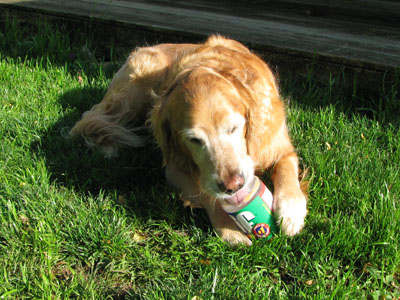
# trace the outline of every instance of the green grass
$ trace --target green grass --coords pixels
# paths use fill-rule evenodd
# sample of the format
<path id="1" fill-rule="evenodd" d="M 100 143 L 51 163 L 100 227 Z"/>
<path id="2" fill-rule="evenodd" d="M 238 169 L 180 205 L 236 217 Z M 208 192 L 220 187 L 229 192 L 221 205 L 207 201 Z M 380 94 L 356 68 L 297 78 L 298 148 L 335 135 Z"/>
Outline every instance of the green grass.
<path id="1" fill-rule="evenodd" d="M 288 100 L 288 123 L 303 166 L 309 167 L 310 197 L 305 229 L 296 237 L 278 236 L 269 242 L 258 241 L 251 247 L 232 248 L 222 242 L 214 233 L 205 213 L 199 209 L 192 214 L 183 208 L 175 193 L 165 186 L 156 148 L 123 151 L 118 159 L 105 160 L 98 152 L 86 148 L 81 142 L 65 139 L 64 134 L 84 111 L 100 100 L 116 69 L 106 70 L 106 64 L 93 58 L 94 45 L 83 33 L 73 40 L 67 29 L 41 22 L 27 31 L 13 18 L 8 18 L 0 38 L 0 299 L 277 299 L 395 299 L 400 297 L 400 200 L 400 188 L 399 77 L 372 90 L 362 87 L 360 81 L 345 82 L 345 78 L 335 77 L 323 82 L 312 76 L 296 77 L 281 82 L 282 92 Z"/>

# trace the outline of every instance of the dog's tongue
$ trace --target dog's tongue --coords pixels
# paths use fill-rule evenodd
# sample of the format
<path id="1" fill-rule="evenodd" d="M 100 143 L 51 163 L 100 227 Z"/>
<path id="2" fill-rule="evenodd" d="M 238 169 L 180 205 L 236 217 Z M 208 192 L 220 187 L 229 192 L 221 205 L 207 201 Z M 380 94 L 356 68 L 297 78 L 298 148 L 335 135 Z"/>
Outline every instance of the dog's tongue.
<path id="1" fill-rule="evenodd" d="M 245 197 L 249 194 L 250 190 L 248 187 L 245 187 L 235 193 L 235 195 L 229 198 L 225 199 L 225 201 L 229 204 L 233 205 L 238 206 L 242 204 Z"/>

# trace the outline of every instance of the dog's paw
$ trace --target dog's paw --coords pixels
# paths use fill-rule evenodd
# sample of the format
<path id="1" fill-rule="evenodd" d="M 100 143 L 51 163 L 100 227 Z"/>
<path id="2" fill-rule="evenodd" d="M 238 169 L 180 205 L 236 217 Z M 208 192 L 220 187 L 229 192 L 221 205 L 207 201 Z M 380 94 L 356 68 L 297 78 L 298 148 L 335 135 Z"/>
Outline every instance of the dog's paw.
<path id="1" fill-rule="evenodd" d="M 292 236 L 300 232 L 304 226 L 304 220 L 306 216 L 307 212 L 307 202 L 306 198 L 303 193 L 300 192 L 296 195 L 287 196 L 285 195 L 280 195 L 276 197 L 275 202 L 275 211 L 278 218 L 278 222 L 281 226 L 282 232 L 288 235 Z"/>
<path id="2" fill-rule="evenodd" d="M 223 240 L 232 246 L 243 244 L 249 246 L 253 245 L 252 244 L 251 240 L 243 233 L 238 229 L 237 230 L 228 228 L 224 228 L 216 231 L 222 240 Z"/>

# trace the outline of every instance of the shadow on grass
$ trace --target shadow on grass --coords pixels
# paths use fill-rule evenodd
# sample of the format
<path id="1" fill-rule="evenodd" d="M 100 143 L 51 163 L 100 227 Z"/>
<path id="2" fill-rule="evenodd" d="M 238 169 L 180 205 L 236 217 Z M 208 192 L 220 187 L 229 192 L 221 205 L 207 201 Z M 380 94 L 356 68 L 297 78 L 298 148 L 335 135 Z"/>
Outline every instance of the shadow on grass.
<path id="1" fill-rule="evenodd" d="M 327 78 L 320 78 L 318 74 L 310 67 L 308 74 L 295 74 L 289 73 L 287 77 L 283 79 L 280 84 L 283 97 L 303 109 L 317 112 L 322 109 L 332 105 L 337 112 L 343 112 L 350 120 L 355 116 L 365 117 L 368 119 L 378 122 L 383 126 L 391 125 L 389 126 L 400 127 L 400 122 L 398 116 L 400 109 L 400 71 L 383 75 L 380 83 L 376 78 L 369 78 L 364 74 L 359 74 L 354 71 L 350 71 L 343 67 L 342 71 L 335 75 Z"/>
<path id="2" fill-rule="evenodd" d="M 154 220 L 167 221 L 174 227 L 181 227 L 183 223 L 188 223 L 191 216 L 189 210 L 185 210 L 176 193 L 166 184 L 162 161 L 161 153 L 155 143 L 150 143 L 144 148 L 129 148 L 121 149 L 117 157 L 107 158 L 97 149 L 88 147 L 83 140 L 79 138 L 73 139 L 68 136 L 69 129 L 79 120 L 82 113 L 90 109 L 92 105 L 100 101 L 105 93 L 106 89 L 93 87 L 83 87 L 76 89 L 72 89 L 60 96 L 59 101 L 65 111 L 71 111 L 62 117 L 42 135 L 40 142 L 32 145 L 33 151 L 44 156 L 52 183 L 75 191 L 84 196 L 96 196 L 102 193 L 112 196 L 117 205 L 121 205 L 131 214 L 145 222 L 150 218 Z M 204 211 L 195 211 L 200 220 L 198 226 L 206 231 L 210 229 L 209 221 Z M 176 215 L 182 215 L 181 219 Z"/>

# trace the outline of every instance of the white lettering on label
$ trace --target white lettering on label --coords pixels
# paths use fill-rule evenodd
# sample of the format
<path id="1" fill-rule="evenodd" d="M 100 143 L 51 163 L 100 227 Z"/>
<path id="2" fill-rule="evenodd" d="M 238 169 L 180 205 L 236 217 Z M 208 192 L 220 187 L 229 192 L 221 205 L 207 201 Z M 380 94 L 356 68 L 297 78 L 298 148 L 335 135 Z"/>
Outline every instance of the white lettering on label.
<path id="1" fill-rule="evenodd" d="M 236 216 L 236 218 L 242 230 L 248 233 L 250 233 L 253 227 L 254 227 L 254 223 L 250 221 L 256 217 L 252 213 L 248 211 L 245 211 L 240 213 Z"/>

